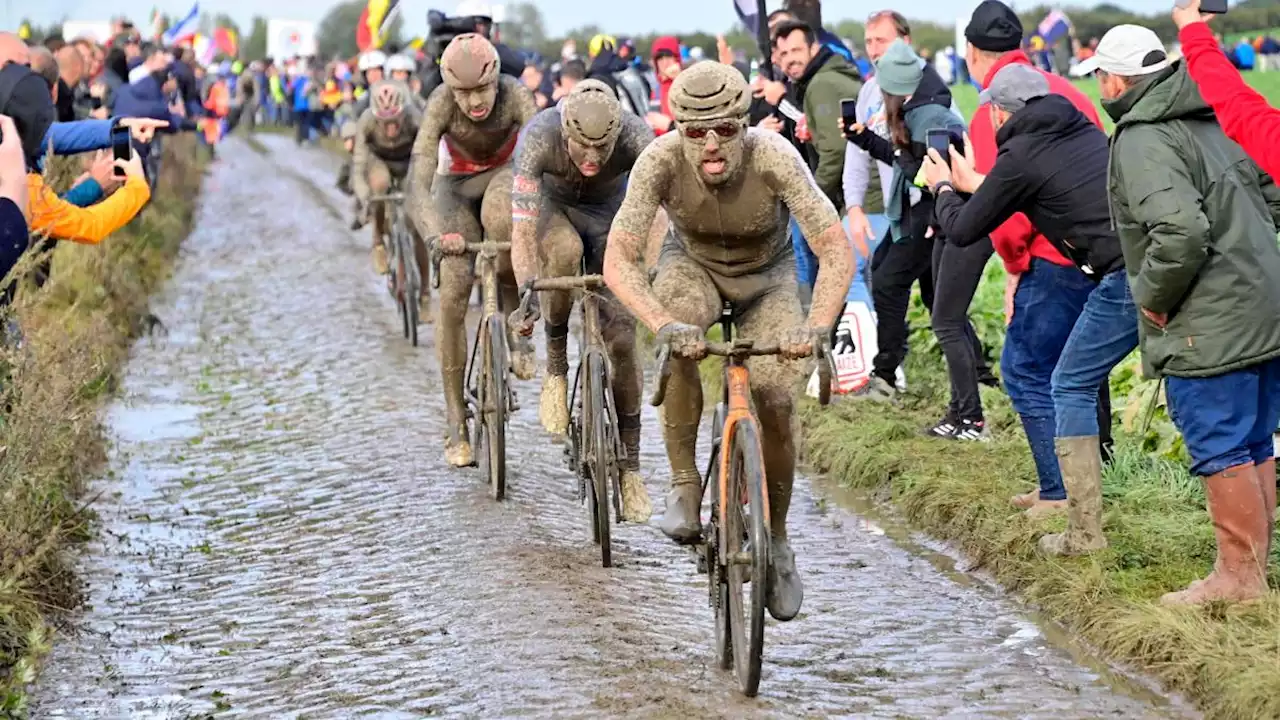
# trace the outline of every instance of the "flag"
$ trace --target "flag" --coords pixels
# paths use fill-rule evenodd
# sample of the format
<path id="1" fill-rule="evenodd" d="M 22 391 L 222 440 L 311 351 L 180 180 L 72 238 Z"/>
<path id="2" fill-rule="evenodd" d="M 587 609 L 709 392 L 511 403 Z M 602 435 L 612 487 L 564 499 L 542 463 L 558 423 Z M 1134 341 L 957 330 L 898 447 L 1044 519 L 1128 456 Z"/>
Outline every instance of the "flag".
<path id="1" fill-rule="evenodd" d="M 165 21 L 163 15 L 157 7 L 153 7 L 150 21 L 152 29 L 152 38 L 158 40 L 163 37 L 165 30 Z"/>
<path id="2" fill-rule="evenodd" d="M 734 0 L 734 8 L 737 15 L 740 20 L 748 29 L 753 36 L 759 34 L 759 25 L 763 20 L 758 13 L 758 5 L 757 0 Z"/>
<path id="3" fill-rule="evenodd" d="M 199 6 L 197 1 L 185 16 L 164 32 L 162 40 L 165 46 L 174 46 L 185 40 L 189 39 L 195 35 L 198 29 L 199 21 Z"/>
<path id="4" fill-rule="evenodd" d="M 771 42 L 768 30 L 765 0 L 733 0 L 735 12 L 740 20 L 756 38 L 763 61 L 760 67 L 761 73 L 766 79 L 772 80 L 774 70 L 771 61 Z"/>
<path id="5" fill-rule="evenodd" d="M 220 27 L 215 30 L 213 36 L 213 43 L 216 49 L 228 57 L 234 58 L 238 56 L 238 39 L 235 31 L 224 27 Z"/>
<path id="6" fill-rule="evenodd" d="M 17 33 L 19 38 L 24 41 L 30 40 L 32 36 L 32 28 L 29 22 L 24 20 L 20 26 Z"/>
<path id="7" fill-rule="evenodd" d="M 1055 9 L 1048 13 L 1039 25 L 1036 34 L 1044 40 L 1046 46 L 1051 46 L 1059 39 L 1067 35 L 1070 29 L 1070 22 L 1067 16 L 1060 10 Z"/>
<path id="8" fill-rule="evenodd" d="M 367 4 L 359 19 L 356 29 L 357 46 L 361 52 L 381 47 L 387 39 L 391 24 L 400 10 L 399 0 L 368 0 Z"/>
<path id="9" fill-rule="evenodd" d="M 197 34 L 193 37 L 192 46 L 197 60 L 201 65 L 208 66 L 212 64 L 217 54 L 217 49 L 212 40 L 208 36 L 201 34 Z"/>

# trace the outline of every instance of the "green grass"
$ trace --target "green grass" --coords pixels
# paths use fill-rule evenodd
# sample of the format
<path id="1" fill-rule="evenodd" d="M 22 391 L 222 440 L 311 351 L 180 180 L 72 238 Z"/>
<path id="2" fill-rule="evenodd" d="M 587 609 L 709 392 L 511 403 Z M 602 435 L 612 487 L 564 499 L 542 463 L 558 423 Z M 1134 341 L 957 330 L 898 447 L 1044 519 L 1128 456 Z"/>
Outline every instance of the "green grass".
<path id="1" fill-rule="evenodd" d="M 25 346 L 21 351 L 0 350 L 0 408 L 0 483 L 0 627 L 0 717 L 23 714 L 26 687 L 34 678 L 38 661 L 49 650 L 53 614 L 76 605 L 80 591 L 71 570 L 69 546 L 86 538 L 92 517 L 84 497 L 87 480 L 100 470 L 106 454 L 97 409 L 115 387 L 117 374 L 126 359 L 129 340 L 145 330 L 149 293 L 166 277 L 181 240 L 189 228 L 202 173 L 193 136 L 177 136 L 164 144 L 166 155 L 155 196 L 137 219 L 96 247 L 63 243 L 55 250 L 52 278 L 39 291 L 23 281 L 12 308 L 24 332 Z M 51 161 L 50 185 L 62 189 L 79 171 L 76 158 Z M 34 264 L 29 256 L 11 275 L 21 277 Z"/>
<path id="2" fill-rule="evenodd" d="M 1280 71 L 1262 73 L 1253 71 L 1242 74 L 1248 83 L 1269 99 L 1273 106 L 1280 107 Z M 971 85 L 957 85 L 952 88 L 952 93 L 959 108 L 967 121 L 971 120 L 978 105 L 978 91 Z M 1090 78 L 1075 80 L 1072 83 L 1093 100 L 1104 123 L 1106 130 L 1109 134 L 1115 125 L 1103 109 L 1101 105 L 1097 80 Z"/>

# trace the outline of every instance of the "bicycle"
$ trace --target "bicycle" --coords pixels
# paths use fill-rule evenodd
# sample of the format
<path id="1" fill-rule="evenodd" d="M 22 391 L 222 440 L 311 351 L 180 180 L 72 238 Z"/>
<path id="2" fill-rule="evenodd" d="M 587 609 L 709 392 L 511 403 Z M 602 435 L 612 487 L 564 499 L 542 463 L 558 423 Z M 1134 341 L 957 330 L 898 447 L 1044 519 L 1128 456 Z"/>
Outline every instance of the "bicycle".
<path id="1" fill-rule="evenodd" d="M 511 242 L 466 242 L 464 253 L 477 253 L 476 270 L 481 279 L 482 319 L 477 328 L 465 375 L 466 430 L 475 451 L 473 465 L 479 467 L 488 480 L 493 500 L 500 501 L 505 498 L 506 485 L 505 429 L 508 418 L 519 408 L 508 382 L 510 363 L 505 316 L 500 312 L 496 261 L 500 252 L 510 252 Z M 438 258 L 443 253 L 436 244 L 433 261 L 438 288 Z"/>
<path id="2" fill-rule="evenodd" d="M 397 302 L 402 320 L 404 336 L 415 347 L 419 346 L 418 328 L 420 321 L 420 297 L 423 286 L 415 250 L 416 240 L 408 227 L 403 209 L 404 196 L 403 192 L 395 191 L 387 194 L 371 196 L 369 204 L 382 203 L 387 212 L 386 223 L 390 237 L 383 242 L 388 251 L 391 272 L 388 278 L 388 289 L 393 299 Z"/>
<path id="3" fill-rule="evenodd" d="M 527 317 L 536 303 L 536 291 L 585 291 L 581 305 L 582 323 L 579 341 L 580 352 L 570 399 L 571 414 L 565 453 L 567 464 L 576 475 L 579 502 L 586 505 L 592 541 L 600 546 L 602 567 L 612 567 L 610 518 L 609 509 L 612 504 L 615 522 L 621 522 L 621 473 L 626 454 L 619 431 L 616 407 L 612 392 L 612 368 L 600 325 L 600 304 L 604 298 L 592 291 L 605 287 L 602 275 L 584 275 L 539 279 L 527 283 L 519 312 Z"/>
<path id="4" fill-rule="evenodd" d="M 778 344 L 757 346 L 750 340 L 732 338 L 733 316 L 731 305 L 725 303 L 720 320 L 725 343 L 707 343 L 708 355 L 725 358 L 722 395 L 713 415 L 711 451 L 701 485 L 703 497 L 715 476 L 708 524 L 704 524 L 698 563 L 699 571 L 709 575 L 709 602 L 715 614 L 717 660 L 721 669 L 734 669 L 742 692 L 752 698 L 758 693 L 761 670 L 765 615 L 766 581 L 770 563 L 771 531 L 759 423 L 750 406 L 750 381 L 746 364 L 747 358 L 782 354 Z M 813 355 L 818 361 L 820 404 L 830 403 L 832 370 L 827 338 L 814 339 Z M 663 404 L 670 375 L 670 347 L 664 345 L 659 352 L 658 383 L 649 403 L 655 407 Z M 743 586 L 749 583 L 749 598 L 744 598 Z"/>

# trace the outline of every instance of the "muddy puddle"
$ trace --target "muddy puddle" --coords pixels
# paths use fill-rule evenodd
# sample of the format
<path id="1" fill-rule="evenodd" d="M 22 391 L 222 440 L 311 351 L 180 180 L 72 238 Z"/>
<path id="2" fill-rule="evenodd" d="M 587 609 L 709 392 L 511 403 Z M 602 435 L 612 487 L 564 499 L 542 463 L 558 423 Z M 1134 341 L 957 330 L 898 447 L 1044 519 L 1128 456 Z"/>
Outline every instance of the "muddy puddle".
<path id="1" fill-rule="evenodd" d="M 443 411 L 429 325 L 420 351 L 403 342 L 392 303 L 368 267 L 367 239 L 332 219 L 350 203 L 331 189 L 335 160 L 318 150 L 299 150 L 285 137 L 261 136 L 266 154 L 233 140 L 223 147 L 175 276 L 154 307 L 171 334 L 136 346 L 120 397 L 107 414 L 116 442 L 111 476 L 98 481 L 100 530 L 79 562 L 89 599 L 59 640 L 33 697 L 33 718 L 267 718 L 574 717 L 1145 718 L 1186 717 L 1189 711 L 1118 677 L 1057 641 L 1026 610 L 947 565 L 946 557 L 821 481 L 797 480 L 791 532 L 808 593 L 802 615 L 790 624 L 769 623 L 760 698 L 738 696 L 731 677 L 715 669 L 705 586 L 688 552 L 669 544 L 652 526 L 615 528 L 615 569 L 601 569 L 560 453 L 536 425 L 536 382 L 517 385 L 524 407 L 509 429 L 509 500 L 495 505 L 476 471 L 449 471 L 442 458 Z M 643 463 L 654 499 L 661 498 L 665 461 L 656 416 L 646 407 Z"/>

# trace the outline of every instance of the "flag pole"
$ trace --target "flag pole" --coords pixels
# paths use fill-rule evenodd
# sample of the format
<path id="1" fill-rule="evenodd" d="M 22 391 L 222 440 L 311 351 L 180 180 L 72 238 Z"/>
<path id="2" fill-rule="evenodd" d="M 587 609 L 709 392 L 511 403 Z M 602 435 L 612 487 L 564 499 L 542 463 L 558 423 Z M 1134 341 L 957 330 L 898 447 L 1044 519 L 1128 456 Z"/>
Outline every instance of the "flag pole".
<path id="1" fill-rule="evenodd" d="M 757 43 L 763 57 L 760 67 L 761 75 L 767 80 L 775 80 L 773 71 L 770 33 L 767 20 L 768 16 L 766 5 L 766 0 L 756 0 L 757 10 Z"/>

